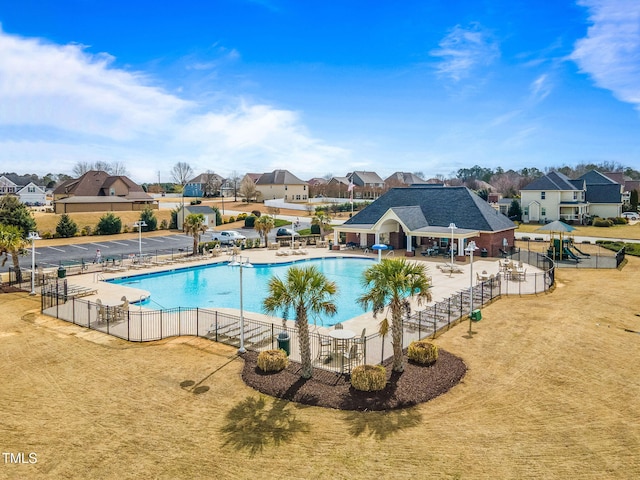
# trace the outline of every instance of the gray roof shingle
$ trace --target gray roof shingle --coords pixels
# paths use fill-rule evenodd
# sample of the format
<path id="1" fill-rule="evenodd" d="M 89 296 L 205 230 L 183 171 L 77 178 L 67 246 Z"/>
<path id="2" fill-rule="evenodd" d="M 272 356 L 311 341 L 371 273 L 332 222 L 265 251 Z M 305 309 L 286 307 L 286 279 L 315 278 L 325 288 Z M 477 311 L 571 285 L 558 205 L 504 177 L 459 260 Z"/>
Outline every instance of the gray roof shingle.
<path id="1" fill-rule="evenodd" d="M 552 191 L 555 190 L 567 191 L 578 190 L 574 184 L 572 184 L 570 179 L 562 173 L 553 171 L 542 177 L 538 178 L 520 190 Z"/>
<path id="2" fill-rule="evenodd" d="M 425 226 L 446 227 L 453 222 L 458 228 L 485 231 L 501 231 L 515 228 L 515 224 L 466 187 L 445 187 L 434 185 L 418 185 L 405 188 L 393 188 L 347 221 L 344 225 L 375 224 L 389 209 L 393 210 L 409 228 L 419 228 Z M 423 216 L 418 216 L 418 209 Z"/>

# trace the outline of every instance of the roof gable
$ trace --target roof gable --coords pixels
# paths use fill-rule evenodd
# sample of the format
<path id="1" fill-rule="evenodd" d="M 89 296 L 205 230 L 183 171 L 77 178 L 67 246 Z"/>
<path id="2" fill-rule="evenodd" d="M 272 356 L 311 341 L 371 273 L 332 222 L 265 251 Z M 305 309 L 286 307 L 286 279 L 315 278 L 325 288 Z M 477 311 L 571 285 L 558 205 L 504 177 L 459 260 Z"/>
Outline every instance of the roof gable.
<path id="1" fill-rule="evenodd" d="M 542 177 L 538 178 L 520 190 L 549 191 L 568 191 L 579 190 L 571 182 L 569 178 L 562 173 L 554 171 Z"/>
<path id="2" fill-rule="evenodd" d="M 587 186 L 599 184 L 616 184 L 616 182 L 610 178 L 596 170 L 592 170 L 577 178 L 580 180 L 584 180 Z"/>
<path id="3" fill-rule="evenodd" d="M 264 173 L 260 176 L 256 182 L 256 185 L 293 185 L 297 184 L 302 185 L 306 185 L 306 182 L 300 179 L 287 170 L 275 170 L 269 173 Z"/>

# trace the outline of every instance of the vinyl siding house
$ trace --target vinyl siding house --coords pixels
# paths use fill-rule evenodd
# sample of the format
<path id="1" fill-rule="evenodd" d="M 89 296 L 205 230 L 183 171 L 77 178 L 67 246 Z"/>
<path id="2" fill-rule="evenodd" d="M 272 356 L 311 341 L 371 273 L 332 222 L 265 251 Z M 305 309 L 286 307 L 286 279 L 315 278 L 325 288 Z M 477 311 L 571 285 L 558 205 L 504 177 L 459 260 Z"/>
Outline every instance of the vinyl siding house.
<path id="1" fill-rule="evenodd" d="M 591 170 L 578 178 L 579 183 L 583 181 L 586 185 L 586 199 L 589 205 L 589 215 L 593 217 L 609 218 L 620 217 L 622 213 L 623 198 L 624 186 L 601 173 L 595 170 Z"/>
<path id="2" fill-rule="evenodd" d="M 259 193 L 262 200 L 282 199 L 286 202 L 297 203 L 308 202 L 308 184 L 291 173 L 286 170 L 274 170 L 273 172 L 267 173 L 263 173 L 256 181 L 256 188 Z"/>
<path id="3" fill-rule="evenodd" d="M 374 172 L 362 171 L 355 171 L 347 174 L 347 179 L 354 184 L 354 198 L 361 199 L 374 199 L 379 197 L 384 190 L 385 186 L 384 182 L 378 174 Z"/>
<path id="4" fill-rule="evenodd" d="M 464 255 L 464 249 L 472 239 L 479 249 L 478 254 L 485 248 L 489 256 L 499 256 L 501 248 L 505 245 L 513 245 L 516 225 L 505 216 L 499 213 L 480 197 L 466 187 L 448 187 L 426 184 L 391 189 L 342 225 L 334 227 L 334 243 L 337 244 L 341 234 L 348 241 L 367 248 L 376 243 L 385 243 L 397 249 L 407 249 L 407 256 L 413 256 L 415 251 L 436 244 L 442 248 L 447 247 L 453 237 L 458 255 Z M 451 223 L 455 224 L 455 229 L 450 228 Z"/>
<path id="5" fill-rule="evenodd" d="M 0 176 L 0 196 L 11 194 L 17 194 L 19 189 L 18 185 L 4 176 Z"/>
<path id="6" fill-rule="evenodd" d="M 17 195 L 19 196 L 21 203 L 30 206 L 41 206 L 46 204 L 46 192 L 44 188 L 37 185 L 31 182 L 18 190 Z"/>
<path id="7" fill-rule="evenodd" d="M 209 229 L 216 227 L 216 213 L 214 209 L 209 206 L 199 205 L 185 205 L 183 212 L 182 207 L 178 210 L 176 218 L 177 226 L 178 230 L 183 230 L 183 226 L 184 218 L 191 214 L 202 214 L 204 218 L 203 224 Z"/>
<path id="8" fill-rule="evenodd" d="M 524 223 L 537 222 L 543 223 L 557 220 L 568 221 L 574 221 L 578 223 L 584 223 L 589 213 L 588 204 L 586 200 L 586 186 L 584 181 L 572 181 L 562 173 L 552 172 L 535 180 L 521 190 L 521 205 Z"/>
<path id="9" fill-rule="evenodd" d="M 225 179 L 216 173 L 210 172 L 212 173 L 203 173 L 185 183 L 184 192 L 184 197 L 195 197 L 214 196 L 220 194 L 221 187 L 225 181 Z"/>
<path id="10" fill-rule="evenodd" d="M 385 179 L 384 183 L 387 188 L 406 186 L 417 184 L 426 184 L 427 182 L 416 175 L 412 173 L 408 172 L 401 172 L 399 171 L 394 173 Z"/>

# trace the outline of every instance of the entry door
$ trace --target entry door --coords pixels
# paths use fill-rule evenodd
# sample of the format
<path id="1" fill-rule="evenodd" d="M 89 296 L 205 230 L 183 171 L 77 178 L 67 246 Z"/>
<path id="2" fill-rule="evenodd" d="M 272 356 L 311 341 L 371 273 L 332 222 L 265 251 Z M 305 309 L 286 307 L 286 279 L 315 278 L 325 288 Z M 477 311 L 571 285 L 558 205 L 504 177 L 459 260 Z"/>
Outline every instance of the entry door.
<path id="1" fill-rule="evenodd" d="M 534 222 L 538 222 L 540 219 L 540 206 L 538 203 L 534 202 L 529 205 L 529 220 Z"/>

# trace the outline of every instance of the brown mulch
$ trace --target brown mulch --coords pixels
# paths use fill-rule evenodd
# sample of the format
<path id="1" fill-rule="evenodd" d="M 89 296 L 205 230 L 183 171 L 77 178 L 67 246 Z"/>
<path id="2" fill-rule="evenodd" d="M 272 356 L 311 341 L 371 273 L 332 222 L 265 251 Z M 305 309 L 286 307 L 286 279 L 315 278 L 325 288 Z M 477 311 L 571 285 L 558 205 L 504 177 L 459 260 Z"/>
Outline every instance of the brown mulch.
<path id="1" fill-rule="evenodd" d="M 0 293 L 12 293 L 23 292 L 19 288 L 5 284 L 0 284 Z"/>
<path id="2" fill-rule="evenodd" d="M 299 363 L 293 362 L 283 371 L 265 374 L 257 366 L 257 352 L 248 352 L 243 355 L 245 361 L 242 377 L 247 385 L 261 392 L 271 396 L 303 404 L 345 410 L 388 410 L 408 407 L 431 400 L 443 394 L 460 382 L 466 373 L 467 367 L 461 359 L 446 351 L 440 349 L 438 359 L 432 366 L 421 366 L 405 360 L 405 369 L 403 373 L 391 372 L 391 360 L 385 363 L 388 381 L 385 389 L 378 392 L 362 392 L 351 388 L 349 376 L 314 368 L 312 378 L 305 380 L 300 375 L 301 367 Z"/>

